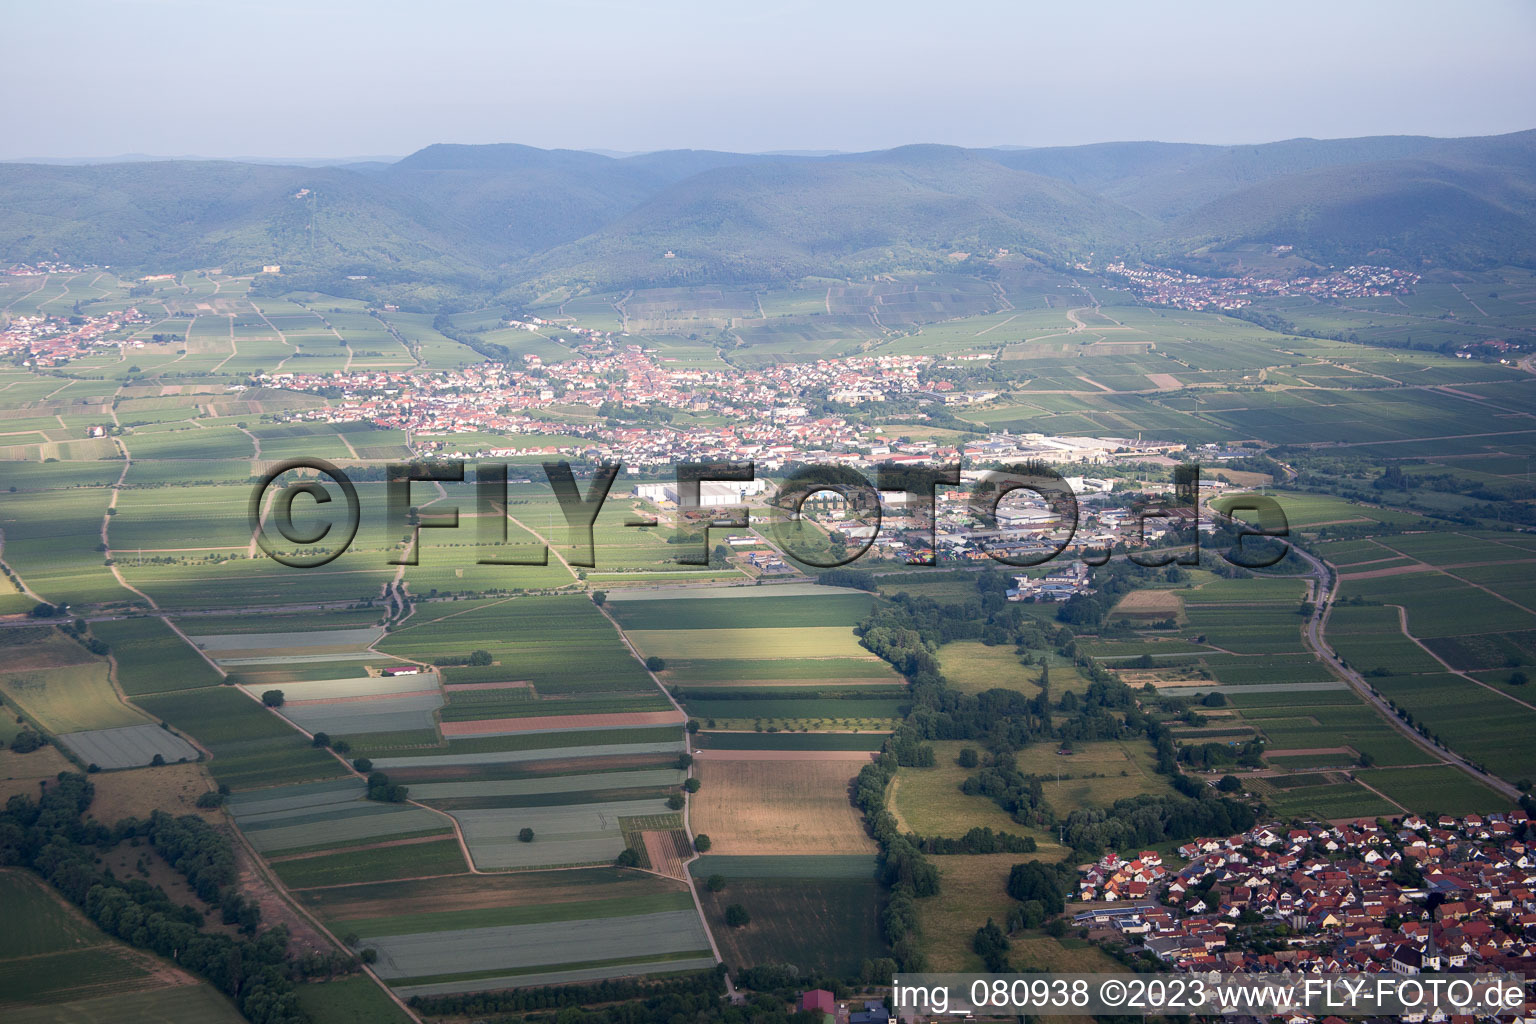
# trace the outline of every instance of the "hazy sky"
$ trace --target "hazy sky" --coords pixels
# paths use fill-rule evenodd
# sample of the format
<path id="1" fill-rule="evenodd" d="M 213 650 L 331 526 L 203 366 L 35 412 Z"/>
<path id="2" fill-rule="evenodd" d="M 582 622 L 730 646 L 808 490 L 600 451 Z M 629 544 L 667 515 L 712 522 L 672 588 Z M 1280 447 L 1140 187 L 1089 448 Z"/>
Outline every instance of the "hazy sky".
<path id="1" fill-rule="evenodd" d="M 1129 139 L 1230 143 L 1396 133 L 1473 136 L 1536 128 L 1536 4 L 1532 0 L 1328 2 L 1087 3 L 788 0 L 573 0 L 539 4 L 472 0 L 58 0 L 25 4 L 8 0 L 4 17 L 0 158 L 104 156 L 128 153 L 323 157 L 407 153 L 432 142 L 519 142 L 537 146 L 641 151 L 667 148 L 864 150 L 921 141 L 966 145 L 1054 145 Z"/>

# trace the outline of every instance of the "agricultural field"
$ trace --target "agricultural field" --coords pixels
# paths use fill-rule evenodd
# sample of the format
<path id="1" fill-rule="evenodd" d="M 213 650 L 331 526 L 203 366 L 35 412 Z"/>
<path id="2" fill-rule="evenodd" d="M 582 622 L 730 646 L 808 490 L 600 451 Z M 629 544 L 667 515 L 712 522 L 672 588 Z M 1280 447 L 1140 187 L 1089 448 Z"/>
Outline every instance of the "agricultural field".
<path id="1" fill-rule="evenodd" d="M 868 654 L 858 644 L 851 630 L 845 626 L 795 627 L 640 630 L 626 632 L 646 656 L 659 656 L 666 660 L 707 658 L 729 650 L 744 661 L 781 657 L 796 658 L 848 658 Z"/>
<path id="2" fill-rule="evenodd" d="M 150 765 L 157 757 L 166 763 L 197 760 L 200 754 L 194 746 L 173 732 L 148 723 L 108 729 L 77 732 L 60 735 L 58 740 L 84 763 L 106 769 L 119 769 Z"/>
<path id="3" fill-rule="evenodd" d="M 1503 692 L 1484 687 L 1464 677 L 1447 674 L 1373 678 L 1371 682 L 1381 694 L 1411 714 L 1415 720 L 1450 747 L 1495 774 L 1512 781 L 1536 778 L 1536 757 L 1524 740 L 1536 726 L 1536 708 L 1519 703 Z"/>
<path id="4" fill-rule="evenodd" d="M 231 796 L 227 805 L 237 824 L 255 849 L 267 855 L 289 851 L 326 849 L 341 846 L 448 833 L 452 825 L 445 816 L 408 804 L 366 800 L 367 787 L 362 779 L 348 778 L 337 781 L 264 789 Z"/>
<path id="5" fill-rule="evenodd" d="M 447 682 L 526 681 L 542 695 L 589 693 L 656 693 L 656 686 L 622 643 L 612 625 L 587 597 L 561 596 L 454 602 L 423 607 L 381 641 L 378 649 L 397 657 L 428 662 L 446 656 L 463 658 L 479 648 L 488 651 L 493 659 L 492 665 L 471 670 L 449 670 Z"/>
<path id="6" fill-rule="evenodd" d="M 379 972 L 400 995 L 471 991 L 714 966 L 708 940 L 686 889 L 677 882 L 633 871 L 598 868 L 575 871 L 533 872 L 488 877 L 464 876 L 304 890 L 302 899 L 335 932 L 359 935 L 362 946 L 378 950 Z"/>
<path id="7" fill-rule="evenodd" d="M 710 835 L 713 855 L 795 854 L 800 855 L 873 853 L 875 848 L 849 798 L 849 788 L 861 764 L 857 761 L 821 759 L 809 751 L 796 761 L 754 759 L 749 751 L 734 759 L 711 759 L 697 761 L 695 767 L 702 788 L 691 799 L 690 822 L 694 832 Z"/>
<path id="8" fill-rule="evenodd" d="M 1400 804 L 1422 815 L 1481 813 L 1506 810 L 1509 800 L 1450 765 L 1435 765 L 1422 767 L 1373 769 L 1359 772 L 1357 776 L 1360 780 Z"/>
<path id="9" fill-rule="evenodd" d="M 170 963 L 117 942 L 91 924 L 31 873 L 15 869 L 0 871 L 0 901 L 12 922 L 26 921 L 26 927 L 8 927 L 0 938 L 0 1014 L 5 1020 L 44 1024 L 61 1021 L 90 1024 L 122 1021 L 137 1024 L 168 1020 L 197 1020 L 217 1024 L 238 1024 L 244 1019 L 224 996 Z"/>
<path id="10" fill-rule="evenodd" d="M 639 595 L 613 594 L 609 607 L 621 626 L 629 632 L 679 629 L 706 630 L 741 628 L 790 628 L 852 626 L 869 614 L 874 602 L 873 595 L 860 592 L 840 593 L 833 588 L 816 587 L 820 594 L 800 592 L 790 596 L 779 596 L 782 588 L 776 587 L 768 591 L 771 596 L 757 596 L 756 590 L 736 599 L 718 599 L 719 591 L 708 591 L 709 599 L 680 600 L 676 597 L 646 600 Z"/>
<path id="11" fill-rule="evenodd" d="M 685 772 L 675 767 L 622 771 L 549 775 L 522 778 L 412 784 L 411 798 L 439 806 L 454 801 L 486 801 L 482 806 L 533 806 L 553 802 L 549 797 L 566 797 L 572 794 L 601 793 L 630 789 L 674 789 L 684 782 Z"/>
<path id="12" fill-rule="evenodd" d="M 95 731 L 147 724 L 146 716 L 120 700 L 111 686 L 108 663 L 93 659 L 89 663 L 49 669 L 18 671 L 13 669 L 0 671 L 0 691 L 46 729 L 55 734 Z"/>
<path id="13" fill-rule="evenodd" d="M 381 628 L 360 627 L 349 629 L 271 633 L 197 634 L 192 637 L 193 644 L 215 661 L 224 666 L 259 664 L 271 661 L 362 660 L 377 656 L 370 648 L 385 634 Z"/>
<path id="14" fill-rule="evenodd" d="M 726 730 L 807 729 L 822 731 L 890 731 L 901 717 L 907 703 L 899 698 L 885 698 L 854 691 L 839 697 L 822 697 L 817 690 L 800 697 L 792 690 L 785 689 L 771 698 L 756 699 L 733 696 L 729 699 L 704 699 L 689 693 L 680 695 L 689 717 L 703 722 L 706 728 Z"/>
<path id="15" fill-rule="evenodd" d="M 659 816 L 671 814 L 664 800 L 655 798 L 525 807 L 465 809 L 451 812 L 460 826 L 476 867 L 485 870 L 513 868 L 561 867 L 610 863 L 626 847 L 621 819 Z M 532 828 L 535 837 L 532 842 L 522 842 L 518 836 L 523 828 Z"/>
<path id="16" fill-rule="evenodd" d="M 1312 818 L 1322 820 L 1335 820 L 1389 816 L 1403 813 L 1396 805 L 1356 782 L 1341 781 L 1279 791 L 1267 799 L 1273 813 L 1282 819 L 1299 818 Z"/>
<path id="17" fill-rule="evenodd" d="M 882 898 L 881 886 L 872 879 L 760 878 L 729 877 L 722 892 L 711 892 L 701 886 L 700 897 L 711 931 L 719 944 L 723 962 L 733 968 L 775 963 L 793 963 L 804 970 L 826 972 L 844 976 L 857 973 L 864 960 L 888 955 L 880 934 L 878 913 Z M 739 903 L 751 917 L 747 925 L 733 928 L 725 923 L 725 907 Z"/>
<path id="18" fill-rule="evenodd" d="M 301 984 L 296 991 L 299 1007 L 313 1019 L 331 1024 L 409 1024 L 411 1017 L 389 998 L 371 979 L 361 976 L 353 976 L 324 981 Z"/>
<path id="19" fill-rule="evenodd" d="M 506 765 L 577 763 L 585 764 L 589 759 L 663 755 L 670 761 L 686 749 L 681 729 L 664 727 L 652 729 L 595 730 L 587 732 L 526 733 L 492 737 L 470 737 L 449 742 L 445 748 L 400 750 L 371 757 L 376 768 L 388 771 L 419 771 L 439 768 L 456 769 L 465 774 L 480 776 Z M 353 753 L 371 751 L 369 747 L 355 747 Z"/>
<path id="20" fill-rule="evenodd" d="M 872 595 L 803 584 L 766 587 L 618 594 L 608 603 L 612 616 L 642 655 L 663 659 L 660 677 L 684 704 L 689 717 L 711 731 L 774 734 L 781 732 L 888 732 L 903 712 L 900 677 L 858 644 L 851 628 L 872 608 Z"/>
<path id="21" fill-rule="evenodd" d="M 722 658 L 666 659 L 666 667 L 660 675 L 669 684 L 720 687 L 734 685 L 753 686 L 809 686 L 829 681 L 841 686 L 901 684 L 902 680 L 887 663 L 871 655 L 857 658 L 792 658 L 755 660 Z"/>
<path id="22" fill-rule="evenodd" d="M 152 618 L 97 622 L 92 627 L 92 633 L 108 644 L 117 666 L 117 682 L 128 696 L 194 688 L 216 684 L 222 681 L 220 673 L 171 629 L 164 620 Z"/>
<path id="23" fill-rule="evenodd" d="M 1249 693 L 1247 688 L 1228 694 L 1228 700 L 1239 710 L 1237 722 L 1251 726 L 1265 736 L 1269 758 L 1293 751 L 1353 751 L 1355 755 L 1366 754 L 1378 765 L 1412 765 L 1424 763 L 1430 756 L 1397 731 L 1351 693 L 1337 690 Z"/>
<path id="24" fill-rule="evenodd" d="M 314 748 L 308 740 L 277 716 L 232 687 L 216 687 L 139 698 L 137 703 L 145 712 L 165 722 L 185 736 L 191 736 L 214 755 L 209 767 L 215 779 L 235 790 L 341 776 L 345 770 L 328 752 Z"/>
<path id="25" fill-rule="evenodd" d="M 736 751 L 785 752 L 810 751 L 836 751 L 845 753 L 855 760 L 866 759 L 881 749 L 887 737 L 886 733 L 766 733 L 712 732 L 705 730 L 694 735 L 693 742 L 705 756 L 715 756 L 712 752 L 728 757 Z M 850 756 L 863 753 L 865 758 Z"/>
<path id="26" fill-rule="evenodd" d="M 309 733 L 322 732 L 337 737 L 422 731 L 431 734 L 435 743 L 435 711 L 444 704 L 436 673 L 424 673 L 394 676 L 352 676 L 336 679 L 317 679 L 277 684 L 242 685 L 242 690 L 255 699 L 274 687 L 285 696 L 277 712 Z"/>
<path id="27" fill-rule="evenodd" d="M 428 837 L 400 840 L 384 840 L 380 844 L 354 847 L 333 852 L 310 852 L 286 856 L 276 855 L 268 858 L 274 872 L 287 887 L 297 890 L 335 885 L 417 878 L 466 873 L 468 868 L 457 839 Z"/>

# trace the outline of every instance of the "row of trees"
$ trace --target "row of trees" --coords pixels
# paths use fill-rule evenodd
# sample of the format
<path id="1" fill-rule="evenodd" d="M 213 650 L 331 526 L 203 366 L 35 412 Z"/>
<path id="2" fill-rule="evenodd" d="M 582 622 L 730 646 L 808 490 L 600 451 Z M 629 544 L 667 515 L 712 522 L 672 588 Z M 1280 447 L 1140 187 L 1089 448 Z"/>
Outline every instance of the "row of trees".
<path id="1" fill-rule="evenodd" d="M 194 816 L 176 818 L 158 811 L 147 821 L 127 819 L 111 828 L 82 816 L 91 804 L 95 789 L 83 774 L 63 773 L 35 800 L 15 795 L 0 812 L 0 865 L 26 866 L 36 871 L 102 929 L 125 942 L 174 960 L 181 967 L 200 975 L 229 996 L 252 1024 L 309 1024 L 297 1001 L 293 980 L 310 975 L 344 973 L 357 967 L 354 959 L 343 954 L 289 957 L 287 930 L 279 925 L 258 933 L 261 913 L 235 890 L 235 865 L 228 839 L 219 830 Z M 224 922 L 239 925 L 247 938 L 202 931 L 206 912 L 193 905 L 177 905 L 160 888 L 140 879 L 120 880 L 98 869 L 99 855 L 122 842 L 144 839 L 183 876 L 201 901 L 219 911 Z"/>

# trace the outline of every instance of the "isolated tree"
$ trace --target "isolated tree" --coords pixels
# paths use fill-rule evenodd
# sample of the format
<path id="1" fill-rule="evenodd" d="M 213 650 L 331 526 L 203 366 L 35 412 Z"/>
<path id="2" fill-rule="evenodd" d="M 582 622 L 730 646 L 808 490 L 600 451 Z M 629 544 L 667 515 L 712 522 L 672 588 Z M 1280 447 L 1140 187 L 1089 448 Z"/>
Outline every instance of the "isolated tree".
<path id="1" fill-rule="evenodd" d="M 1221 777 L 1217 784 L 1217 788 L 1222 792 L 1231 793 L 1241 790 L 1242 786 L 1240 780 L 1229 774 Z"/>
<path id="2" fill-rule="evenodd" d="M 364 774 L 371 772 L 373 766 L 371 759 L 364 757 L 360 757 L 353 760 L 352 764 L 355 770 Z"/>
<path id="3" fill-rule="evenodd" d="M 727 883 L 724 875 L 716 873 L 709 876 L 706 881 L 706 888 L 713 893 L 718 893 L 724 890 Z"/>
<path id="4" fill-rule="evenodd" d="M 1015 899 L 1027 904 L 1032 901 L 1038 901 L 1047 915 L 1061 913 L 1064 907 L 1061 883 L 1055 869 L 1039 862 L 1033 861 L 1015 865 L 1011 870 L 1007 883 L 1007 893 Z"/>
<path id="5" fill-rule="evenodd" d="M 961 767 L 969 769 L 977 767 L 979 763 L 979 757 L 977 752 L 974 748 L 966 747 L 961 749 L 957 758 L 957 764 Z"/>
<path id="6" fill-rule="evenodd" d="M 331 740 L 327 732 L 319 731 L 313 734 L 312 745 L 317 748 L 330 746 Z"/>
<path id="7" fill-rule="evenodd" d="M 685 800 L 680 794 L 671 794 L 666 801 L 666 806 L 673 811 L 680 810 L 685 806 Z"/>
<path id="8" fill-rule="evenodd" d="M 666 668 L 666 663 L 664 659 L 654 655 L 647 658 L 645 662 L 646 668 L 653 673 L 662 671 Z"/>
<path id="9" fill-rule="evenodd" d="M 519 841 L 525 843 L 530 843 L 534 841 L 535 835 L 534 830 L 529 827 L 524 827 L 519 830 L 518 837 Z"/>
<path id="10" fill-rule="evenodd" d="M 10 746 L 11 751 L 21 754 L 29 753 L 47 744 L 44 736 L 36 731 L 29 728 L 23 728 L 17 732 L 11 741 Z"/>
<path id="11" fill-rule="evenodd" d="M 685 770 L 691 766 L 694 760 L 693 755 L 686 753 L 681 753 L 678 757 L 675 763 L 677 768 L 681 770 Z"/>
<path id="12" fill-rule="evenodd" d="M 699 791 L 701 784 L 698 778 L 694 777 L 690 777 L 683 782 L 683 789 L 689 793 L 695 793 Z"/>
<path id="13" fill-rule="evenodd" d="M 264 692 L 262 695 L 262 701 L 265 706 L 274 708 L 283 706 L 284 702 L 284 695 L 283 690 L 273 689 Z"/>
<path id="14" fill-rule="evenodd" d="M 607 596 L 604 591 L 594 591 L 591 596 L 593 603 L 598 606 L 602 606 L 606 602 Z"/>
<path id="15" fill-rule="evenodd" d="M 743 927 L 750 923 L 750 915 L 744 906 L 740 904 L 731 904 L 726 908 L 724 918 L 727 925 L 734 928 Z"/>
<path id="16" fill-rule="evenodd" d="M 712 845 L 712 841 L 708 835 L 700 833 L 694 837 L 694 847 L 696 851 L 702 854 L 708 852 Z"/>
<path id="17" fill-rule="evenodd" d="M 615 865 L 619 867 L 637 867 L 639 863 L 638 854 L 632 849 L 626 848 L 618 854 L 615 860 Z"/>
<path id="18" fill-rule="evenodd" d="M 695 734 L 699 731 L 700 727 L 698 720 L 694 719 L 690 719 L 687 724 L 687 732 L 691 734 Z"/>
<path id="19" fill-rule="evenodd" d="M 981 956 L 988 971 L 996 973 L 1007 969 L 1006 953 L 1011 945 L 1001 928 L 989 917 L 985 926 L 978 929 L 973 937 L 972 946 L 974 952 Z"/>

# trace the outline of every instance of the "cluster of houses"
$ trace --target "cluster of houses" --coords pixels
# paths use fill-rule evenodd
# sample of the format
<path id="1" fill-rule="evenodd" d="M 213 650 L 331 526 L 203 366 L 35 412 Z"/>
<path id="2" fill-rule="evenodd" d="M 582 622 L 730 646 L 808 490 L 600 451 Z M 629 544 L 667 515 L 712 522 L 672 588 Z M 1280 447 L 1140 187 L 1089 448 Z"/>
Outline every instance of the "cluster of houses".
<path id="1" fill-rule="evenodd" d="M 1153 885 L 1166 880 L 1168 874 L 1160 854 L 1155 851 L 1143 851 L 1134 859 L 1128 860 L 1113 852 L 1108 853 L 1097 862 L 1084 869 L 1078 885 L 1080 900 L 1111 902 L 1122 900 L 1144 900 L 1151 894 Z"/>
<path id="2" fill-rule="evenodd" d="M 756 460 L 771 467 L 795 460 L 858 464 L 891 446 L 878 431 L 855 425 L 842 416 L 813 415 L 802 399 L 811 389 L 857 390 L 871 397 L 915 391 L 927 357 L 893 356 L 782 365 L 746 372 L 667 368 L 648 350 L 634 344 L 611 352 L 594 352 L 546 366 L 529 358 L 519 368 L 490 363 L 449 371 L 367 371 L 321 374 L 281 373 L 260 376 L 258 383 L 275 388 L 321 393 L 332 399 L 328 407 L 294 412 L 289 419 L 331 422 L 365 421 L 408 432 L 417 438 L 449 437 L 457 433 L 546 434 L 580 438 L 555 446 L 559 454 L 619 461 L 631 466 L 667 465 L 682 459 Z M 657 408 L 721 416 L 726 424 L 675 426 L 660 420 L 632 426 L 576 426 L 558 420 L 558 405 L 593 407 Z M 921 451 L 899 452 L 920 459 L 954 455 L 927 445 Z M 470 457 L 496 454 L 488 450 L 450 451 L 437 441 L 443 453 Z"/>
<path id="3" fill-rule="evenodd" d="M 1315 276 L 1278 277 L 1259 273 L 1250 273 L 1235 277 L 1209 277 L 1156 267 L 1133 267 L 1115 261 L 1104 268 L 1106 273 L 1126 281 L 1130 290 L 1143 300 L 1153 304 L 1192 310 L 1239 309 L 1250 304 L 1255 296 L 1303 296 L 1326 300 L 1345 298 L 1382 297 L 1411 293 L 1420 280 L 1419 274 L 1387 267 L 1357 265 Z"/>
<path id="4" fill-rule="evenodd" d="M 1465 360 L 1480 359 L 1489 361 L 1497 360 L 1500 364 L 1509 365 L 1518 360 L 1518 356 L 1526 347 L 1521 343 L 1514 343 L 1500 339 L 1491 339 L 1472 345 L 1468 345 L 1458 349 L 1455 353 L 1456 358 Z"/>
<path id="5" fill-rule="evenodd" d="M 892 438 L 883 429 L 812 411 L 811 396 L 824 394 L 835 402 L 862 403 L 922 393 L 922 376 L 934 361 L 927 356 L 891 355 L 781 364 L 743 371 L 669 367 L 653 350 L 637 345 L 592 346 L 583 346 L 570 359 L 548 364 L 531 354 L 515 365 L 485 363 L 449 371 L 373 370 L 313 374 L 283 372 L 258 376 L 261 386 L 325 394 L 328 406 L 287 413 L 289 419 L 328 422 L 364 421 L 408 432 L 419 448 L 454 457 L 548 454 L 623 462 L 630 467 L 666 466 L 685 459 L 752 460 L 770 470 L 795 461 L 855 466 L 920 464 L 934 461 L 1092 463 L 1165 455 L 1183 445 L 1126 439 L 999 433 L 957 448 L 922 439 Z M 560 409 L 568 406 L 676 411 L 711 416 L 722 422 L 682 425 L 640 412 L 636 424 L 577 425 L 564 421 Z M 454 434 L 483 433 L 551 436 L 555 445 L 470 447 L 454 444 Z M 1088 499 L 1111 490 L 1108 480 L 1079 481 L 1079 493 Z M 548 326 L 534 317 L 515 324 L 531 331 Z M 1004 514 L 1028 517 L 1028 510 Z"/>
<path id="6" fill-rule="evenodd" d="M 1412 815 L 1393 826 L 1363 819 L 1349 824 L 1262 825 L 1224 839 L 1196 839 L 1177 849 L 1186 866 L 1171 872 L 1155 852 L 1145 851 L 1131 861 L 1111 854 L 1082 870 L 1078 897 L 1096 905 L 1076 915 L 1079 925 L 1109 929 L 1177 969 L 1269 972 L 1342 970 L 1407 974 L 1480 969 L 1520 972 L 1536 959 L 1536 847 L 1526 841 L 1527 813 L 1518 810 L 1500 814 L 1439 817 L 1433 822 Z M 1243 942 L 1243 930 L 1250 925 L 1277 926 L 1260 952 Z"/>
<path id="7" fill-rule="evenodd" d="M 144 343 L 130 340 L 125 328 L 146 324 L 150 321 L 136 307 L 97 316 L 70 316 L 22 315 L 11 318 L 0 332 L 0 352 L 8 356 L 22 356 L 24 365 L 55 366 L 63 365 L 104 346 L 142 348 Z"/>
<path id="8" fill-rule="evenodd" d="M 88 270 L 97 269 L 94 265 L 88 266 L 76 266 L 68 263 L 52 261 L 40 261 L 32 264 L 22 263 L 13 264 L 4 271 L 6 276 L 19 277 L 27 277 L 46 276 L 53 273 L 66 274 L 80 273 Z"/>
<path id="9" fill-rule="evenodd" d="M 831 991 L 823 989 L 813 989 L 802 993 L 797 1003 L 797 1010 L 820 1014 L 823 1024 L 890 1024 L 892 1017 L 884 1003 L 877 1000 L 865 1000 L 858 1004 L 839 1003 Z"/>

